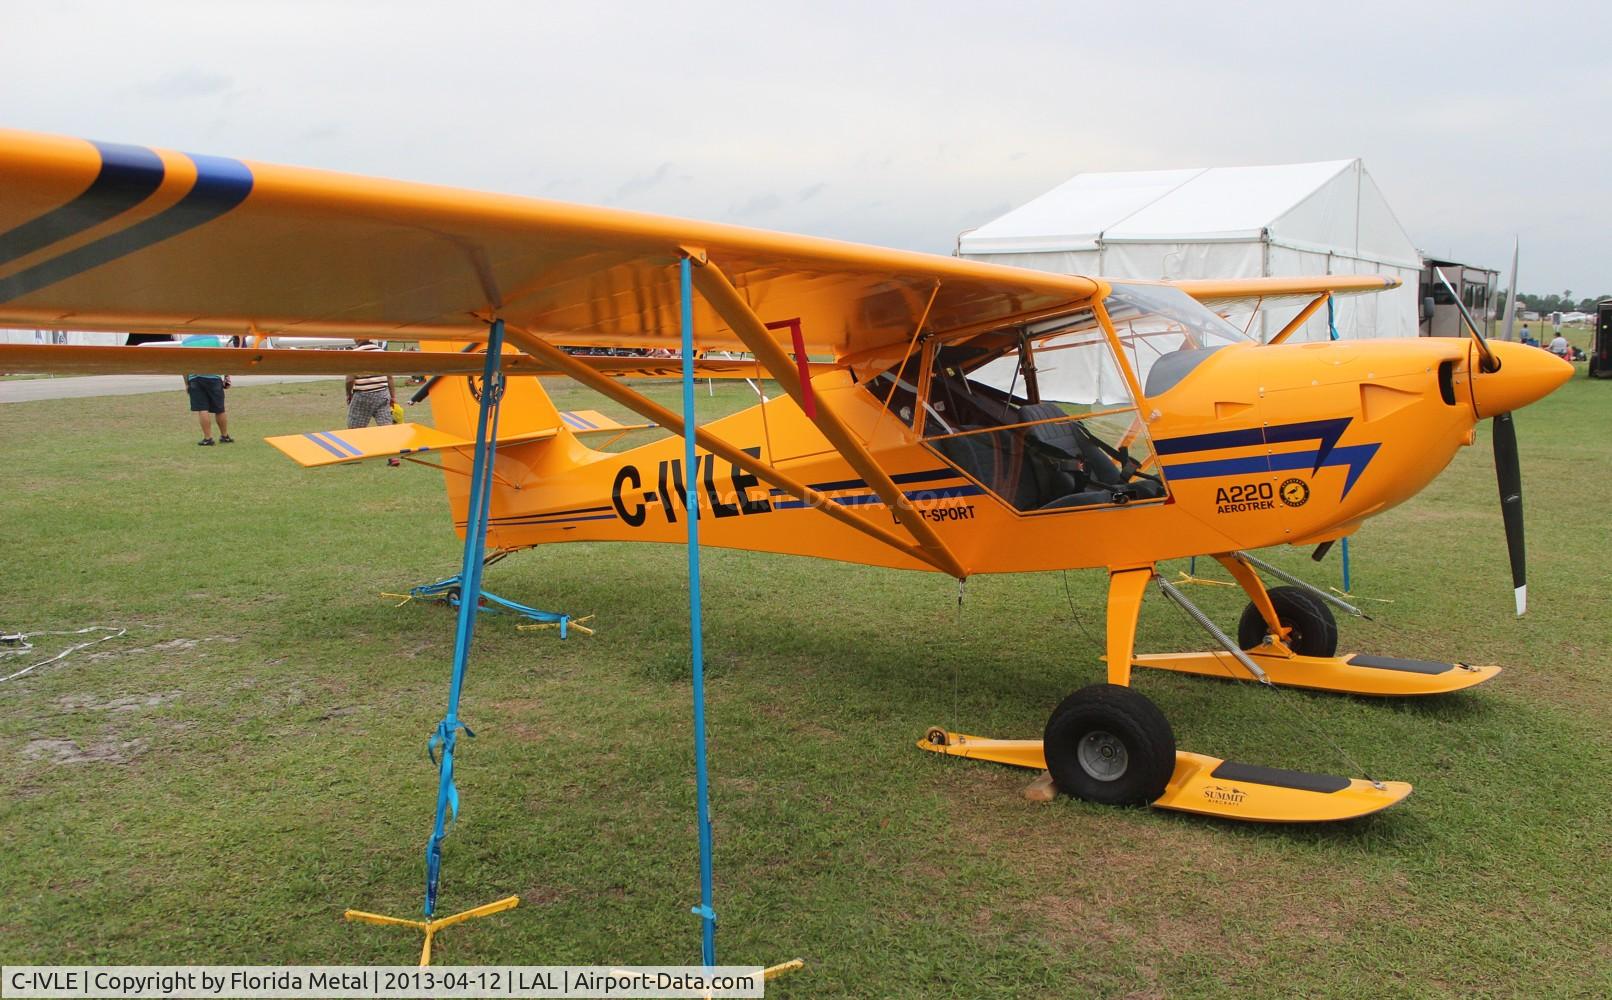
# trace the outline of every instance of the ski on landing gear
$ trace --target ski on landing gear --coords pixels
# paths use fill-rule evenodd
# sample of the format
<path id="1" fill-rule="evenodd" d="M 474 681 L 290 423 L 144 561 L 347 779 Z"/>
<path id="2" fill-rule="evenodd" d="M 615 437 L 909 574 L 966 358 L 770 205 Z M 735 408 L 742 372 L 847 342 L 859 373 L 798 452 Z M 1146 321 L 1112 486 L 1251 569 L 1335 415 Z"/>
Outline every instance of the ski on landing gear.
<path id="1" fill-rule="evenodd" d="M 1258 766 L 1177 750 L 1164 788 L 1148 804 L 1156 808 L 1251 822 L 1296 823 L 1340 821 L 1371 815 L 1397 803 L 1410 794 L 1412 785 L 1401 781 L 1378 782 Z M 1042 740 L 1002 740 L 956 733 L 932 728 L 917 745 L 922 749 L 957 757 L 989 761 L 1038 771 L 1051 763 Z M 1086 754 L 1087 759 L 1106 761 L 1082 778 L 1098 783 L 1115 780 L 1114 754 L 1101 756 L 1112 734 L 1100 734 L 1087 745 L 1095 752 Z M 1118 771 L 1121 779 L 1131 763 L 1129 749 Z M 1082 766 L 1078 742 L 1073 755 L 1077 766 Z"/>

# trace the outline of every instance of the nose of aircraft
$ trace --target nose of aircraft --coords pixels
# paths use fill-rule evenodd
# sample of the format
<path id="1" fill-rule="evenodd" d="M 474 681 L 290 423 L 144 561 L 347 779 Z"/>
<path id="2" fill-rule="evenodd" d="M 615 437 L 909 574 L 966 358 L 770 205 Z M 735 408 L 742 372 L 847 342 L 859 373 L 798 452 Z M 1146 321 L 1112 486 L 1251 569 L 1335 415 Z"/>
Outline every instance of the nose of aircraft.
<path id="1" fill-rule="evenodd" d="M 1528 345 L 1490 340 L 1489 346 L 1500 366 L 1495 372 L 1482 372 L 1478 353 L 1474 350 L 1472 393 L 1477 416 L 1482 419 L 1513 411 L 1542 398 L 1569 380 L 1575 372 L 1571 364 L 1542 349 Z"/>

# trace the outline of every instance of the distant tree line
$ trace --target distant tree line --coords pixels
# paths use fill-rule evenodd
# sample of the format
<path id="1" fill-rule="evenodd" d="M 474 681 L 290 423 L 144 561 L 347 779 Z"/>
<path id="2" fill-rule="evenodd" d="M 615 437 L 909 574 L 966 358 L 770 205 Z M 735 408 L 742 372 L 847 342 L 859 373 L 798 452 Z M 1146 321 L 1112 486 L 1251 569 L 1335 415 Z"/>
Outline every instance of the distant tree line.
<path id="1" fill-rule="evenodd" d="M 1612 293 L 1575 299 L 1570 289 L 1562 292 L 1545 295 L 1525 293 L 1519 293 L 1518 298 L 1526 310 L 1546 314 L 1559 311 L 1594 313 L 1597 305 L 1600 301 L 1612 299 Z M 1504 313 L 1506 294 L 1502 290 L 1498 295 L 1498 311 Z"/>

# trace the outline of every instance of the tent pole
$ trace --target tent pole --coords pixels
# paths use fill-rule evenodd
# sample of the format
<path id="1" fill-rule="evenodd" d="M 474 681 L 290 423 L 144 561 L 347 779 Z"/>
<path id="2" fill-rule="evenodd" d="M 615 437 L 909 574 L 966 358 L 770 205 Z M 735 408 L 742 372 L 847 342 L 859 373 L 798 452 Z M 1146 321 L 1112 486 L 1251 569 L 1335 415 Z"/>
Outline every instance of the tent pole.
<path id="1" fill-rule="evenodd" d="M 1346 537 L 1342 539 L 1341 553 L 1342 573 L 1342 587 L 1345 594 L 1352 594 L 1350 555 L 1350 539 Z M 1336 313 L 1334 296 L 1328 292 L 1326 299 L 1328 319 L 1329 339 L 1333 341 L 1339 340 L 1340 336 L 1336 323 Z"/>

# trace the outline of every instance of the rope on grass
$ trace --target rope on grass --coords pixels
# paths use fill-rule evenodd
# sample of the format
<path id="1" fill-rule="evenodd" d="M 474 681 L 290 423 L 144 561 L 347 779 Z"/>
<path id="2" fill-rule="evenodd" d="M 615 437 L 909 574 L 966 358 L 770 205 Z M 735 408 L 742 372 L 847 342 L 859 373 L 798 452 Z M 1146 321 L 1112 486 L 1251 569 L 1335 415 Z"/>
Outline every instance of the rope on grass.
<path id="1" fill-rule="evenodd" d="M 98 638 L 72 645 L 56 655 L 28 666 L 0 678 L 0 683 L 20 678 L 40 668 L 62 660 L 73 653 L 108 640 L 119 638 L 127 633 L 127 628 L 103 626 L 91 626 L 75 630 L 40 631 L 29 633 L 0 633 L 0 657 L 19 656 L 27 654 L 35 647 L 29 640 L 40 637 L 85 635 L 95 632 L 105 632 L 109 633 Z"/>

